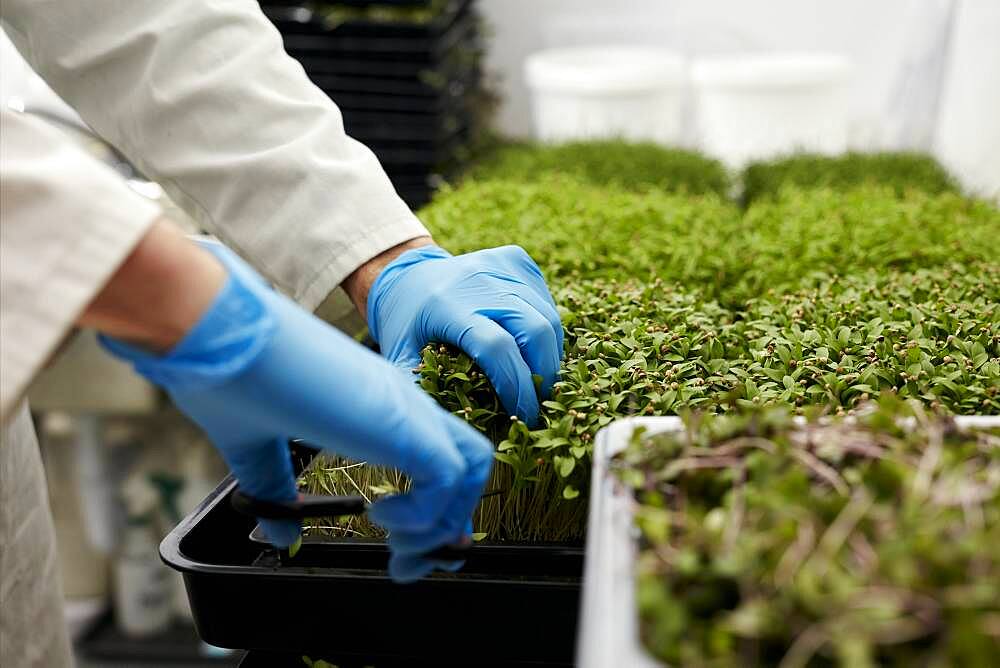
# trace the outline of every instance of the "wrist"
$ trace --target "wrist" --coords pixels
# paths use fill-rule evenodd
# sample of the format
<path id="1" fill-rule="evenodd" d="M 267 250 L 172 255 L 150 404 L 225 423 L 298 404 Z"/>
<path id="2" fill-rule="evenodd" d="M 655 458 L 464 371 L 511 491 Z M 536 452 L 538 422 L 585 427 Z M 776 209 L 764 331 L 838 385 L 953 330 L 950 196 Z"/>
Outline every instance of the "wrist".
<path id="1" fill-rule="evenodd" d="M 176 345 L 199 320 L 222 289 L 227 277 L 226 271 L 211 254 L 191 243 L 181 232 L 164 218 L 155 223 L 97 296 L 88 306 L 78 320 L 79 325 L 96 329 L 104 334 L 154 352 L 164 352 Z"/>
<path id="2" fill-rule="evenodd" d="M 448 252 L 438 246 L 432 244 L 408 249 L 382 268 L 369 290 L 366 318 L 369 332 L 373 340 L 381 346 L 385 344 L 381 337 L 382 326 L 386 319 L 391 319 L 393 312 L 401 306 L 398 297 L 392 297 L 397 293 L 395 289 L 410 273 L 411 268 L 429 261 L 447 259 L 452 257 Z M 410 280 L 400 291 L 407 296 L 403 299 L 420 301 L 422 296 L 413 294 L 410 288 L 418 293 L 422 290 L 426 292 L 430 289 L 426 272 L 422 272 L 422 278 L 418 278 L 415 283 Z"/>
<path id="3" fill-rule="evenodd" d="M 368 261 L 349 275 L 341 285 L 356 308 L 363 318 L 367 320 L 368 308 L 368 297 L 372 286 L 385 267 L 402 254 L 410 250 L 433 244 L 433 239 L 429 236 L 422 236 L 399 244 L 381 253 Z"/>
<path id="4" fill-rule="evenodd" d="M 218 262 L 225 272 L 225 282 L 195 323 L 168 350 L 160 352 L 114 335 L 103 335 L 98 338 L 107 350 L 118 357 L 131 363 L 139 374 L 172 392 L 199 390 L 229 382 L 250 370 L 262 356 L 274 338 L 282 304 L 289 302 L 275 293 L 236 255 L 221 245 L 209 242 L 199 248 Z"/>

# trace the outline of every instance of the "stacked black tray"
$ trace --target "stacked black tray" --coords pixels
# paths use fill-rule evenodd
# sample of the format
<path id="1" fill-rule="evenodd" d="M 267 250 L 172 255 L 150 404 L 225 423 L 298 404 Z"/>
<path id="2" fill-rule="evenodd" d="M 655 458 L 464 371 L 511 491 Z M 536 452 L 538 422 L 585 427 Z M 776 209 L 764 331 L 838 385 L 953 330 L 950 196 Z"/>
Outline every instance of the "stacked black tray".
<path id="1" fill-rule="evenodd" d="M 477 104 L 481 82 L 480 59 L 482 50 L 480 22 L 472 0 L 383 0 L 377 3 L 349 0 L 342 2 L 262 2 L 263 9 L 282 34 L 286 51 L 300 62 L 309 76 L 341 109 L 348 134 L 373 149 L 401 196 L 414 208 L 425 203 L 440 180 L 460 170 L 477 129 Z M 409 7 L 425 14 L 422 20 L 408 20 L 365 13 L 366 6 Z"/>

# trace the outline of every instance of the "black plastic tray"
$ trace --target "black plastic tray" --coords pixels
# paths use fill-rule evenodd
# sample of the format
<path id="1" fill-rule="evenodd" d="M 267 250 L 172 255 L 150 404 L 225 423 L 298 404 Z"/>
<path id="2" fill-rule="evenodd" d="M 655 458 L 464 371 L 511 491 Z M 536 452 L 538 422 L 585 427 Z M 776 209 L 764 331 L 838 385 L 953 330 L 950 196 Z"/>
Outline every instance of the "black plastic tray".
<path id="1" fill-rule="evenodd" d="M 361 135 L 351 135 L 365 144 L 389 164 L 434 164 L 454 158 L 469 141 L 472 132 L 469 127 L 464 127 L 449 135 L 435 139 L 421 140 L 378 139 Z"/>
<path id="2" fill-rule="evenodd" d="M 321 71 L 350 74 L 360 73 L 393 76 L 412 76 L 426 69 L 453 68 L 467 55 L 481 55 L 484 48 L 480 27 L 481 21 L 478 14 L 470 12 L 449 31 L 436 39 L 410 38 L 343 38 L 321 32 L 310 34 L 292 31 L 285 23 L 275 22 L 282 35 L 285 49 L 291 56 L 319 67 Z"/>
<path id="3" fill-rule="evenodd" d="M 430 74 L 442 79 L 447 79 L 467 70 L 475 63 L 481 62 L 484 50 L 478 22 L 471 17 L 462 21 L 463 26 L 450 35 L 447 42 L 440 43 L 430 53 L 404 53 L 394 57 L 390 54 L 353 54 L 338 52 L 328 53 L 325 49 L 328 44 L 322 42 L 322 48 L 300 49 L 286 43 L 286 50 L 302 64 L 309 73 L 351 76 L 368 76 L 392 78 L 419 79 Z"/>
<path id="4" fill-rule="evenodd" d="M 397 186 L 397 193 L 404 202 L 413 210 L 419 209 L 430 202 L 436 189 L 430 187 L 408 188 L 402 188 Z"/>
<path id="5" fill-rule="evenodd" d="M 419 114 L 452 113 L 460 113 L 466 109 L 468 98 L 477 91 L 475 87 L 455 86 L 435 97 L 417 97 L 371 93 L 350 92 L 322 89 L 342 110 L 363 111 L 380 113 L 387 112 L 401 112 Z"/>
<path id="6" fill-rule="evenodd" d="M 388 173 L 389 177 L 398 193 L 406 199 L 408 194 L 418 198 L 428 199 L 431 195 L 445 183 L 453 181 L 460 170 L 454 168 L 410 174 L 404 172 Z"/>
<path id="7" fill-rule="evenodd" d="M 351 19 L 338 23 L 334 23 L 325 18 L 321 13 L 313 11 L 305 1 L 297 6 L 275 5 L 266 2 L 261 4 L 266 15 L 273 21 L 288 24 L 289 28 L 305 33 L 316 33 L 321 32 L 346 37 L 381 37 L 436 38 L 450 30 L 460 18 L 464 16 L 476 0 L 450 0 L 438 15 L 426 23 L 361 19 Z"/>
<path id="8" fill-rule="evenodd" d="M 443 117 L 434 121 L 425 121 L 412 115 L 391 123 L 377 123 L 361 122 L 345 118 L 345 128 L 350 135 L 363 143 L 398 142 L 414 142 L 420 144 L 438 144 L 451 141 L 453 137 L 470 127 L 468 118 L 452 117 Z"/>
<path id="9" fill-rule="evenodd" d="M 383 111 L 374 111 L 342 109 L 342 114 L 348 134 L 383 139 L 407 140 L 414 139 L 418 140 L 425 139 L 446 140 L 470 124 L 470 112 L 460 109 L 434 113 L 422 113 Z"/>
<path id="10" fill-rule="evenodd" d="M 418 152 L 435 156 L 450 156 L 456 153 L 455 149 L 468 143 L 470 133 L 467 128 L 463 128 L 447 137 L 438 138 L 408 139 L 383 138 L 351 132 L 350 135 L 376 152 L 386 152 L 390 153 L 397 150 L 405 150 L 414 153 Z"/>
<path id="11" fill-rule="evenodd" d="M 331 94 L 342 93 L 369 93 L 381 95 L 434 98 L 442 95 L 450 88 L 454 88 L 459 95 L 472 84 L 479 81 L 479 72 L 474 68 L 470 68 L 463 72 L 456 72 L 446 78 L 438 80 L 428 80 L 381 77 L 366 75 L 361 76 L 322 73 L 306 68 L 307 74 L 315 85 Z"/>
<path id="12" fill-rule="evenodd" d="M 298 51 L 289 51 L 289 55 L 299 61 L 307 72 L 321 74 L 335 74 L 349 76 L 371 76 L 393 78 L 416 78 L 426 71 L 434 72 L 443 65 L 439 63 L 431 63 L 407 59 L 375 59 L 362 56 L 350 57 Z"/>
<path id="13" fill-rule="evenodd" d="M 331 0 L 329 4 L 336 4 L 348 6 L 363 7 L 374 5 L 396 5 L 401 7 L 410 6 L 416 7 L 429 5 L 432 0 Z M 259 3 L 263 6 L 298 6 L 302 4 L 302 0 L 267 0 Z"/>
<path id="14" fill-rule="evenodd" d="M 332 4 L 357 7 L 367 7 L 373 5 L 395 5 L 401 7 L 421 7 L 428 6 L 432 0 L 329 0 L 326 4 Z M 266 2 L 261 2 L 262 5 L 287 6 L 297 6 L 302 4 L 302 0 L 266 0 Z"/>
<path id="15" fill-rule="evenodd" d="M 473 0 L 454 0 L 448 10 L 435 20 L 425 25 L 363 21 L 348 21 L 335 26 L 321 16 L 304 7 L 264 7 L 265 13 L 282 34 L 286 50 L 293 56 L 309 53 L 326 53 L 330 55 L 364 54 L 367 58 L 376 54 L 397 58 L 402 55 L 421 56 L 428 61 L 436 60 L 468 36 L 470 24 L 478 21 L 477 15 L 469 10 Z"/>
<path id="16" fill-rule="evenodd" d="M 396 173 L 431 173 L 455 165 L 463 163 L 468 150 L 463 144 L 454 147 L 446 148 L 436 151 L 431 151 L 418 148 L 408 149 L 397 149 L 371 148 L 386 172 L 391 176 Z"/>
<path id="17" fill-rule="evenodd" d="M 417 190 L 427 188 L 435 190 L 445 183 L 454 181 L 461 175 L 464 165 L 460 164 L 443 165 L 439 168 L 430 170 L 422 169 L 408 170 L 404 168 L 390 169 L 387 173 L 396 189 L 408 189 Z"/>
<path id="18" fill-rule="evenodd" d="M 205 642 L 222 647 L 270 652 L 287 652 L 344 663 L 463 665 L 572 664 L 583 561 L 583 549 L 576 546 L 528 544 L 476 544 L 463 570 L 454 574 L 436 574 L 410 586 L 392 583 L 385 569 L 389 553 L 383 543 L 340 540 L 304 544 L 291 565 L 279 565 L 276 552 L 248 540 L 255 521 L 235 513 L 228 499 L 237 484 L 228 477 L 164 539 L 159 550 L 165 563 L 182 573 L 197 630 Z M 297 457 L 298 469 L 305 463 Z"/>

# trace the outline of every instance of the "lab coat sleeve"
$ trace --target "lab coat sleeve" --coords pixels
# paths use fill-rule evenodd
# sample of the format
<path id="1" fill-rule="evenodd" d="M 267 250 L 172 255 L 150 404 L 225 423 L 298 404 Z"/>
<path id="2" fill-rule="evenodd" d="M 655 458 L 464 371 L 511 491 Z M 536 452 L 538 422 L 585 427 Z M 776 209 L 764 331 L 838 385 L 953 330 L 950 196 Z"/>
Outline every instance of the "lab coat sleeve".
<path id="1" fill-rule="evenodd" d="M 372 151 L 346 136 L 340 112 L 329 98 L 309 81 L 300 64 L 284 52 L 281 37 L 254 0 L 4 0 L 4 23 L 9 35 L 26 59 L 95 131 L 119 149 L 205 227 L 246 258 L 282 290 L 312 310 L 354 269 L 389 247 L 428 233 L 396 193 Z"/>
<path id="2" fill-rule="evenodd" d="M 84 152 L 61 132 L 29 116 L 5 108 L 0 111 L 0 329 L 0 421 L 7 422 L 34 376 L 44 365 L 77 318 L 135 246 L 159 214 L 158 206 L 133 192 L 115 172 Z"/>

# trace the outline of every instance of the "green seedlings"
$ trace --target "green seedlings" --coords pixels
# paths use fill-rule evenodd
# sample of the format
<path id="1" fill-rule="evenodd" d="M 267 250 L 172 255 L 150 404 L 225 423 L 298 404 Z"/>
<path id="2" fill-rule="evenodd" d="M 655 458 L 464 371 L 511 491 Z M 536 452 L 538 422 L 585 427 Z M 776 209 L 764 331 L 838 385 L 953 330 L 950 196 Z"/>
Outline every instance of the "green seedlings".
<path id="1" fill-rule="evenodd" d="M 911 272 L 866 272 L 852 277 L 826 280 L 815 288 L 752 302 L 743 313 L 735 337 L 746 344 L 744 359 L 749 360 L 756 393 L 764 403 L 822 404 L 837 412 L 848 411 L 857 403 L 888 393 L 918 400 L 931 408 L 961 414 L 1000 414 L 1000 265 L 981 263 Z M 727 346 L 738 344 L 725 332 L 721 337 Z"/>
<path id="2" fill-rule="evenodd" d="M 739 297 L 762 297 L 761 289 L 766 288 L 765 294 L 787 292 L 814 285 L 837 275 L 846 276 L 867 271 L 912 270 L 983 263 L 997 264 L 992 241 L 1000 237 L 1000 211 L 986 202 L 968 200 L 952 194 L 932 196 L 916 192 L 901 200 L 884 188 L 860 188 L 841 192 L 825 189 L 810 191 L 785 189 L 776 198 L 752 205 L 743 216 L 744 224 L 754 231 L 743 241 L 746 263 L 742 265 L 740 282 L 722 294 L 732 303 Z"/>
<path id="3" fill-rule="evenodd" d="M 1000 235 L 1000 211 L 987 203 L 967 200 L 955 195 L 931 196 L 916 192 L 901 200 L 884 188 L 861 188 L 847 192 L 785 190 L 777 199 L 756 204 L 743 214 L 718 196 L 679 196 L 655 192 L 641 193 L 584 184 L 562 175 L 527 183 L 512 181 L 472 181 L 438 196 L 420 215 L 440 243 L 458 253 L 516 242 L 522 245 L 543 269 L 550 284 L 592 278 L 655 280 L 683 284 L 685 288 L 728 307 L 743 307 L 749 299 L 808 286 L 827 276 L 871 269 L 909 269 L 994 260 L 993 246 Z"/>
<path id="4" fill-rule="evenodd" d="M 1000 267 L 985 266 L 913 273 L 864 274 L 850 279 L 833 279 L 816 289 L 755 302 L 739 313 L 697 299 L 676 286 L 592 281 L 554 291 L 563 312 L 566 345 L 562 373 L 550 399 L 542 403 L 542 424 L 533 431 L 505 416 L 485 377 L 466 356 L 439 345 L 425 349 L 420 382 L 444 407 L 473 424 L 498 444 L 497 470 L 513 472 L 513 487 L 528 488 L 542 480 L 561 482 L 564 500 L 588 490 L 592 444 L 597 431 L 615 418 L 636 415 L 670 415 L 693 409 L 724 412 L 757 406 L 784 405 L 800 412 L 813 405 L 835 414 L 851 413 L 860 403 L 886 395 L 918 400 L 936 411 L 1000 415 Z"/>
<path id="5" fill-rule="evenodd" d="M 651 280 L 666 270 L 665 280 L 678 275 L 709 275 L 713 263 L 708 256 L 725 247 L 725 240 L 740 227 L 739 210 L 715 195 L 695 197 L 652 192 L 641 194 L 618 188 L 589 185 L 564 175 L 550 175 L 529 183 L 515 180 L 469 181 L 455 189 L 442 191 L 419 215 L 438 241 L 454 252 L 465 252 L 517 242 L 525 248 L 543 270 L 550 283 L 589 278 L 635 278 Z"/>
<path id="6" fill-rule="evenodd" d="M 616 418 L 634 415 L 670 415 L 694 409 L 726 413 L 750 407 L 780 405 L 802 412 L 814 405 L 832 414 L 850 414 L 863 402 L 889 395 L 918 400 L 936 411 L 1000 415 L 1000 267 L 987 266 L 904 273 L 867 273 L 848 279 L 831 279 L 817 288 L 754 302 L 744 311 L 736 312 L 702 301 L 677 286 L 595 280 L 553 289 L 563 320 L 566 345 L 562 373 L 551 398 L 543 402 L 541 424 L 534 431 L 506 416 L 485 375 L 464 355 L 440 344 L 427 347 L 417 371 L 421 384 L 443 407 L 474 425 L 498 445 L 493 478 L 486 488 L 503 492 L 484 499 L 473 524 L 493 540 L 573 540 L 583 536 L 586 506 L 575 499 L 587 497 L 593 440 L 598 430 Z M 378 469 L 328 461 L 304 475 L 310 492 L 375 494 L 405 488 L 400 476 Z M 338 524 L 340 535 L 380 535 L 361 517 Z"/>
<path id="7" fill-rule="evenodd" d="M 324 660 L 314 660 L 307 656 L 301 656 L 304 665 L 308 668 L 339 668 L 334 664 L 330 663 Z"/>
<path id="8" fill-rule="evenodd" d="M 502 179 L 529 182 L 560 173 L 594 185 L 605 186 L 609 185 L 641 192 L 654 190 L 692 195 L 715 194 L 721 197 L 727 197 L 732 186 L 727 172 L 720 162 L 691 151 L 667 148 L 651 143 L 633 143 L 617 140 L 547 144 L 507 144 L 499 147 L 471 170 L 469 177 L 478 180 Z"/>
<path id="9" fill-rule="evenodd" d="M 744 204 L 775 196 L 781 188 L 790 186 L 807 187 L 828 187 L 839 190 L 850 189 L 864 184 L 888 186 L 899 196 L 911 191 L 920 191 L 931 194 L 950 192 L 956 193 L 960 190 L 953 177 L 933 157 L 917 153 L 848 153 L 835 157 L 807 154 L 801 154 L 766 162 L 753 163 L 744 170 L 742 178 Z"/>
<path id="10" fill-rule="evenodd" d="M 406 478 L 397 471 L 367 465 L 362 462 L 354 462 L 329 454 L 324 454 L 315 458 L 309 467 L 302 472 L 298 481 L 300 489 L 309 493 L 342 496 L 361 495 L 370 503 L 380 496 L 407 490 Z M 313 535 L 317 534 L 341 538 L 380 538 L 385 536 L 384 530 L 368 520 L 367 514 L 356 516 L 329 518 L 311 518 L 303 523 L 306 534 Z"/>
<path id="11" fill-rule="evenodd" d="M 289 558 L 294 558 L 298 552 L 301 548 L 302 544 L 302 536 L 300 535 L 296 540 L 296 541 L 291 544 L 288 549 L 288 554 Z"/>
<path id="12" fill-rule="evenodd" d="M 472 180 L 440 196 L 420 214 L 439 242 L 457 253 L 514 242 L 521 243 L 544 269 L 564 325 L 565 345 L 561 377 L 542 407 L 540 424 L 532 430 L 506 416 L 485 374 L 465 355 L 437 343 L 426 348 L 414 379 L 444 407 L 482 431 L 497 447 L 493 478 L 473 524 L 491 540 L 561 541 L 581 539 L 585 526 L 591 455 L 596 432 L 616 418 L 634 415 L 671 415 L 691 410 L 728 414 L 757 407 L 782 406 L 804 414 L 813 407 L 833 415 L 850 414 L 867 401 L 891 396 L 917 400 L 933 411 L 961 414 L 1000 414 L 1000 268 L 992 248 L 1000 235 L 1000 212 L 988 204 L 947 193 L 935 196 L 913 191 L 900 198 L 890 189 L 869 186 L 846 191 L 786 189 L 742 212 L 716 195 L 688 196 L 591 185 L 563 175 L 538 177 L 537 182 Z M 406 489 L 406 480 L 396 472 L 324 458 L 305 474 L 301 483 L 312 492 L 376 496 Z M 312 529 L 336 536 L 377 537 L 382 532 L 362 518 L 315 522 Z"/>
<path id="13" fill-rule="evenodd" d="M 634 518 L 641 533 L 636 582 L 642 641 L 651 654 L 672 665 L 727 666 L 903 666 L 992 666 L 1000 648 L 1000 434 L 961 430 L 949 419 L 931 415 L 917 405 L 894 401 L 858 417 L 855 422 L 831 421 L 792 425 L 787 410 L 774 409 L 731 416 L 692 415 L 683 433 L 637 437 L 616 463 L 621 479 L 633 490 L 639 504 Z"/>

